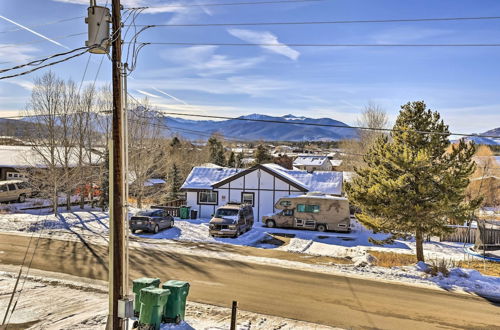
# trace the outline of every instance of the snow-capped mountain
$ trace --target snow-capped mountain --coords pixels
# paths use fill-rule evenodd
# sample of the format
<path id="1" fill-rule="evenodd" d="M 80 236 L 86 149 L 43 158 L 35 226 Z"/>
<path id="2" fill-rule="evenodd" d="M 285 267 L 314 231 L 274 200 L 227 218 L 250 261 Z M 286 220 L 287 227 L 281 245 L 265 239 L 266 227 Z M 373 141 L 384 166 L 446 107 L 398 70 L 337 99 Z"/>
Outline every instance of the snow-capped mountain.
<path id="1" fill-rule="evenodd" d="M 357 131 L 344 123 L 330 118 L 309 118 L 301 116 L 287 115 L 280 117 L 271 116 L 260 114 L 251 114 L 233 119 L 220 121 L 212 121 L 206 120 L 202 121 L 181 119 L 172 117 L 165 117 L 165 122 L 170 128 L 174 132 L 188 139 L 205 139 L 211 134 L 217 132 L 228 138 L 234 138 L 244 140 L 287 141 L 332 141 L 353 138 L 357 138 Z M 317 126 L 319 125 L 331 125 L 340 127 Z"/>

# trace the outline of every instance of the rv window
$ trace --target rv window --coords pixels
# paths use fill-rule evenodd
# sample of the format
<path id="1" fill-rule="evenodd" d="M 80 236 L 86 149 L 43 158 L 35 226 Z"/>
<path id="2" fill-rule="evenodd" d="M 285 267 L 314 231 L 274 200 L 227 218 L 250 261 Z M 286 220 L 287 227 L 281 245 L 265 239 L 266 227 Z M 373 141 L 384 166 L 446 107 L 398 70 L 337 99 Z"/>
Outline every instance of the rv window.
<path id="1" fill-rule="evenodd" d="M 318 205 L 314 205 L 298 204 L 297 207 L 297 212 L 312 213 L 319 213 L 320 211 L 320 206 Z"/>
<path id="2" fill-rule="evenodd" d="M 281 201 L 280 204 L 282 206 L 291 206 L 291 202 L 287 200 L 283 200 L 285 201 Z"/>
<path id="3" fill-rule="evenodd" d="M 207 191 L 203 191 L 198 193 L 198 200 L 199 204 L 217 204 L 217 192 Z"/>
<path id="4" fill-rule="evenodd" d="M 294 213 L 293 209 L 285 209 L 287 210 L 283 210 L 283 215 L 286 216 L 293 216 L 293 211 Z"/>

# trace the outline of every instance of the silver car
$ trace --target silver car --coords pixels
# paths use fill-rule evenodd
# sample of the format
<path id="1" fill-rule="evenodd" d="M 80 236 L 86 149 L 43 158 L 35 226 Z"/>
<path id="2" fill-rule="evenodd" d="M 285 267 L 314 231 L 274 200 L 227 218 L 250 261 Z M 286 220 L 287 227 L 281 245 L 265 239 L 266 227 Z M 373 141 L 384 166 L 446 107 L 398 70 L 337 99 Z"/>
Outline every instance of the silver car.
<path id="1" fill-rule="evenodd" d="M 165 210 L 159 209 L 151 210 L 141 211 L 132 216 L 129 222 L 129 227 L 132 233 L 134 233 L 138 230 L 146 231 L 154 233 L 158 233 L 159 231 L 164 229 L 173 227 L 175 223 L 174 222 L 174 218 Z"/>
<path id="2" fill-rule="evenodd" d="M 26 198 L 31 196 L 32 190 L 25 181 L 18 180 L 10 180 L 6 181 L 0 181 L 0 202 L 5 202 L 16 201 L 21 203 L 25 202 Z"/>

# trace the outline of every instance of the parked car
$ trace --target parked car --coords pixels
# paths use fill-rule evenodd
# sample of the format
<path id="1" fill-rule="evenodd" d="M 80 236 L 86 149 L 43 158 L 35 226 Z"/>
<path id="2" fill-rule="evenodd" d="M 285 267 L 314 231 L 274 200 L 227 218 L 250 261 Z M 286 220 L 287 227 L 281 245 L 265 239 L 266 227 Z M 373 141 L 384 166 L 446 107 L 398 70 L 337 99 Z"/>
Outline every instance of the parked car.
<path id="1" fill-rule="evenodd" d="M 170 228 L 174 226 L 174 218 L 165 210 L 159 209 L 151 210 L 141 211 L 135 214 L 129 221 L 129 227 L 132 233 L 134 233 L 138 230 L 146 231 L 156 233 L 163 229 Z"/>
<path id="2" fill-rule="evenodd" d="M 254 222 L 254 218 L 252 206 L 248 204 L 230 203 L 218 208 L 209 223 L 209 233 L 212 237 L 216 236 L 225 237 L 238 237 L 239 235 L 251 230 Z"/>
<path id="3" fill-rule="evenodd" d="M 31 197 L 32 193 L 32 189 L 28 185 L 27 183 L 21 180 L 10 180 L 6 181 L 0 181 L 0 202 L 5 202 L 16 201 L 21 203 L 25 202 L 27 197 Z"/>
<path id="4" fill-rule="evenodd" d="M 305 195 L 283 197 L 275 204 L 275 208 L 281 210 L 274 214 L 262 217 L 262 222 L 268 227 L 286 227 L 290 228 L 315 230 L 323 232 L 329 230 L 346 232 L 350 232 L 350 220 L 349 203 L 347 198 L 331 196 L 318 193 L 309 193 Z"/>

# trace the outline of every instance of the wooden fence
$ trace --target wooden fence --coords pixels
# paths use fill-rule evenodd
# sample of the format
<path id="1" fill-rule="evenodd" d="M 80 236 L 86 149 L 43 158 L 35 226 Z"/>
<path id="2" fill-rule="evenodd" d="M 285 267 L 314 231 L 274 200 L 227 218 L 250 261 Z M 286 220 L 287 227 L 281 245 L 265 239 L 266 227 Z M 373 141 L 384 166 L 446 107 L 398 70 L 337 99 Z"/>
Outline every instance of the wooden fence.
<path id="1" fill-rule="evenodd" d="M 478 228 L 454 227 L 452 233 L 441 236 L 441 241 L 446 241 L 467 243 L 474 244 L 478 245 L 479 249 L 483 247 L 483 241 L 486 248 L 493 247 L 500 247 L 500 229 L 486 228 L 480 231 Z"/>

